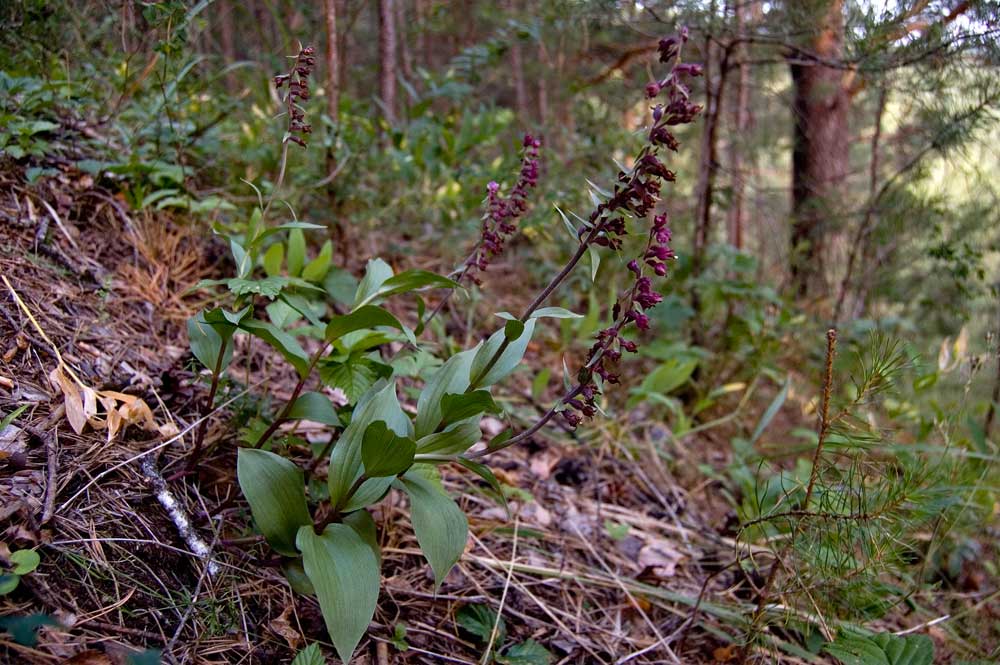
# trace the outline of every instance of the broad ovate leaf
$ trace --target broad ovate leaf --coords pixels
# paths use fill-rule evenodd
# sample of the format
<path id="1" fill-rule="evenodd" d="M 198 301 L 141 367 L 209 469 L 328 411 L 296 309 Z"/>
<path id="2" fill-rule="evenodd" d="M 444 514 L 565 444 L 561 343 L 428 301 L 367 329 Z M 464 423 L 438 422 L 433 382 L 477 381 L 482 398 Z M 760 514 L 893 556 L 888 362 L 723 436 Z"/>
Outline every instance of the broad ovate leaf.
<path id="1" fill-rule="evenodd" d="M 432 433 L 418 439 L 417 444 L 417 453 L 428 454 L 449 455 L 463 453 L 476 443 L 482 438 L 482 433 L 479 425 L 481 418 L 477 416 L 463 421 L 457 422 L 447 427 L 444 431 Z"/>
<path id="2" fill-rule="evenodd" d="M 334 426 L 340 426 L 340 420 L 330 399 L 320 392 L 307 392 L 300 395 L 293 404 L 288 414 L 287 418 L 291 420 L 308 420 Z"/>
<path id="3" fill-rule="evenodd" d="M 309 357 L 298 342 L 293 336 L 270 323 L 254 319 L 245 319 L 240 324 L 240 328 L 263 340 L 282 354 L 289 363 L 293 365 L 300 377 L 305 377 L 309 372 Z"/>
<path id="4" fill-rule="evenodd" d="M 393 276 L 393 270 L 386 262 L 381 259 L 377 258 L 368 260 L 365 274 L 358 286 L 355 296 L 354 307 L 357 308 L 370 301 L 385 282 Z"/>
<path id="5" fill-rule="evenodd" d="M 391 432 L 407 438 L 411 435 L 412 423 L 400 407 L 393 382 L 389 382 L 382 386 L 374 388 L 361 398 L 356 406 L 350 423 L 341 435 L 331 454 L 328 481 L 332 505 L 338 505 L 362 473 L 362 462 L 361 449 L 365 432 L 371 424 L 377 421 L 383 421 Z M 365 485 L 376 484 L 385 479 L 374 479 L 366 482 L 357 494 L 365 496 Z M 389 486 L 383 482 L 380 486 L 383 492 Z M 348 504 L 347 511 L 355 504 Z"/>
<path id="6" fill-rule="evenodd" d="M 391 431 L 383 421 L 376 421 L 369 426 L 364 433 L 361 452 L 365 475 L 370 478 L 394 476 L 403 472 L 412 465 L 414 457 L 416 445 L 411 438 L 399 436 Z"/>
<path id="7" fill-rule="evenodd" d="M 521 362 L 535 327 L 536 319 L 532 318 L 525 323 L 523 332 L 514 341 L 508 341 L 504 347 L 506 337 L 504 329 L 498 330 L 484 343 L 479 347 L 473 360 L 470 375 L 474 388 L 486 388 L 495 384 L 510 374 Z M 495 363 L 492 358 L 503 349 Z"/>
<path id="8" fill-rule="evenodd" d="M 306 254 L 306 243 L 303 231 L 299 228 L 294 228 L 289 231 L 287 246 L 287 267 L 288 275 L 292 277 L 298 277 L 300 274 L 304 265 Z"/>
<path id="9" fill-rule="evenodd" d="M 302 271 L 302 278 L 308 281 L 317 282 L 322 281 L 331 266 L 332 260 L 332 242 L 328 239 L 323 245 L 318 256 L 307 264 Z"/>
<path id="10" fill-rule="evenodd" d="M 240 486 L 250 505 L 252 514 L 257 527 L 274 549 L 281 554 L 292 556 L 297 554 L 295 545 L 297 533 L 301 527 L 312 524 L 305 497 L 303 473 L 294 463 L 271 452 L 248 448 L 240 448 L 238 452 L 237 473 Z"/>
<path id="11" fill-rule="evenodd" d="M 447 394 L 461 394 L 469 387 L 470 371 L 478 349 L 471 349 L 451 356 L 428 380 L 418 399 L 415 423 L 415 433 L 418 438 L 425 437 L 436 430 L 442 419 L 442 399 Z"/>
<path id="12" fill-rule="evenodd" d="M 402 330 L 403 326 L 396 317 L 386 310 L 376 306 L 369 305 L 363 306 L 348 314 L 334 317 L 326 327 L 325 336 L 326 341 L 331 343 L 343 336 L 354 331 L 382 326 L 387 326 Z"/>
<path id="13" fill-rule="evenodd" d="M 225 369 L 231 360 L 233 347 L 230 341 L 236 326 L 226 323 L 210 323 L 206 318 L 206 312 L 202 311 L 187 320 L 187 326 L 191 351 L 201 364 L 214 372 L 217 367 L 221 370 Z M 221 349 L 223 356 L 220 365 L 218 357 Z"/>
<path id="14" fill-rule="evenodd" d="M 489 391 L 485 390 L 477 390 L 458 394 L 445 394 L 441 400 L 442 420 L 446 423 L 453 423 L 486 413 L 498 414 L 502 412 L 501 408 L 497 405 Z"/>
<path id="15" fill-rule="evenodd" d="M 448 278 L 426 270 L 414 269 L 389 277 L 376 289 L 358 301 L 357 305 L 367 304 L 376 298 L 380 299 L 422 288 L 432 287 L 437 288 L 456 288 L 458 283 Z"/>
<path id="16" fill-rule="evenodd" d="M 297 547 L 302 554 L 304 570 L 315 590 L 328 632 L 340 658 L 348 663 L 374 615 L 379 591 L 379 560 L 369 545 L 355 529 L 345 524 L 329 524 L 321 535 L 316 534 L 311 525 L 302 527 L 298 532 Z"/>
<path id="17" fill-rule="evenodd" d="M 435 586 L 439 587 L 448 573 L 464 551 L 468 534 L 467 518 L 457 504 L 436 484 L 418 470 L 419 465 L 397 480 L 398 486 L 408 494 L 411 504 L 411 520 L 417 540 L 424 555 L 430 564 L 435 576 Z"/>

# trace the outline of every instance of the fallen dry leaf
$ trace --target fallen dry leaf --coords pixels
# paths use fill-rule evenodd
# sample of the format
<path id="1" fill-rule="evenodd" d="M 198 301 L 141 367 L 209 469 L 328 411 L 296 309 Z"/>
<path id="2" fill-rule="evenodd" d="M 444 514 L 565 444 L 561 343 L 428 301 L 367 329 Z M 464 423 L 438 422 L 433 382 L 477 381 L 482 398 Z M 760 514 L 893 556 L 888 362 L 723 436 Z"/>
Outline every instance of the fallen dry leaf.
<path id="1" fill-rule="evenodd" d="M 290 649 L 297 649 L 302 640 L 302 637 L 299 631 L 293 627 L 289 619 L 292 611 L 292 606 L 288 605 L 280 616 L 269 622 L 268 627 L 269 630 L 286 641 Z"/>
<path id="2" fill-rule="evenodd" d="M 723 647 L 719 647 L 713 650 L 713 657 L 716 662 L 727 662 L 737 658 L 737 650 L 736 645 L 728 645 Z"/>
<path id="3" fill-rule="evenodd" d="M 670 541 L 659 539 L 649 541 L 639 552 L 637 562 L 643 569 L 644 573 L 651 573 L 656 577 L 663 579 L 671 577 L 675 574 L 677 564 L 684 558 L 683 554 L 674 547 Z"/>
<path id="4" fill-rule="evenodd" d="M 139 397 L 114 391 L 98 391 L 85 385 L 77 379 L 70 379 L 60 365 L 49 374 L 50 382 L 62 392 L 67 419 L 75 433 L 81 434 L 88 425 L 95 430 L 106 429 L 109 443 L 121 431 L 130 425 L 137 425 L 148 431 L 175 431 L 176 427 L 163 430 L 157 426 L 151 410 L 147 404 Z"/>
<path id="5" fill-rule="evenodd" d="M 108 655 L 100 651 L 92 649 L 88 649 L 77 654 L 66 660 L 62 661 L 63 665 L 113 665 L 113 662 Z"/>

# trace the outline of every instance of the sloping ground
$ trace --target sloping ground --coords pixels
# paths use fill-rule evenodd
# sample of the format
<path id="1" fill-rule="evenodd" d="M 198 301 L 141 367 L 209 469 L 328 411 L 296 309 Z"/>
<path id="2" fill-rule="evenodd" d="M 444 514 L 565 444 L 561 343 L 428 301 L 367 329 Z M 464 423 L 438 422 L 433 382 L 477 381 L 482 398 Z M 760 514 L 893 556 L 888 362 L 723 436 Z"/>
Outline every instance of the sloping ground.
<path id="1" fill-rule="evenodd" d="M 185 320 L 200 304 L 189 288 L 201 278 L 213 276 L 220 252 L 199 230 L 163 214 L 135 213 L 86 175 L 66 166 L 31 185 L 20 170 L 6 169 L 0 179 L 0 398 L 0 413 L 26 408 L 0 438 L 0 556 L 31 547 L 40 553 L 40 565 L 0 600 L 0 618 L 35 617 L 51 624 L 40 628 L 34 645 L 0 632 L 0 663 L 119 663 L 146 649 L 162 649 L 164 663 L 286 663 L 306 644 L 325 641 L 325 628 L 314 598 L 292 593 L 275 555 L 259 542 L 234 477 L 241 424 L 264 397 L 288 398 L 292 377 L 267 373 L 280 363 L 237 361 L 206 436 L 209 451 L 194 474 L 183 473 L 206 389 L 187 350 Z M 384 556 L 384 584 L 374 621 L 356 656 L 356 663 L 479 663 L 499 610 L 504 619 L 494 638 L 502 663 L 527 663 L 537 642 L 560 663 L 725 662 L 737 658 L 728 636 L 739 635 L 761 581 L 730 565 L 738 548 L 726 529 L 734 523 L 717 485 L 697 470 L 700 464 L 725 465 L 725 440 L 672 441 L 669 432 L 638 411 L 625 422 L 599 420 L 573 434 L 557 429 L 490 460 L 502 482 L 513 488 L 509 514 L 475 478 L 450 468 L 444 479 L 471 519 L 467 551 L 438 593 L 410 530 L 401 497 L 392 494 L 374 511 Z M 966 616 L 993 611 L 959 595 L 947 602 L 921 598 L 937 612 Z M 83 394 L 93 389 L 95 412 L 68 412 L 63 393 Z M 298 432 L 320 447 L 332 432 L 315 426 Z M 123 420 L 111 437 L 106 428 L 105 401 Z M 898 615 L 884 626 L 896 630 L 927 621 Z M 694 621 L 691 611 L 707 578 L 709 590 Z M 305 467 L 311 451 L 293 446 L 290 452 Z"/>
<path id="2" fill-rule="evenodd" d="M 227 387 L 226 405 L 212 416 L 208 441 L 212 449 L 194 477 L 180 473 L 204 391 L 193 372 L 182 323 L 198 303 L 178 296 L 211 271 L 213 249 L 166 215 L 136 215 L 85 175 L 67 168 L 30 186 L 21 172 L 8 170 L 0 181 L 0 270 L 9 282 L 0 298 L 0 412 L 28 407 L 4 434 L 0 465 L 0 516 L 5 552 L 37 547 L 42 564 L 0 601 L 3 616 L 45 615 L 53 624 L 40 629 L 33 647 L 0 636 L 0 662 L 118 663 L 144 648 L 163 649 L 166 663 L 288 662 L 300 646 L 324 639 L 323 623 L 314 599 L 292 594 L 274 556 L 256 541 L 234 477 L 237 428 L 232 421 L 247 391 L 236 382 Z M 539 642 L 561 662 L 661 662 L 681 646 L 678 638 L 697 593 L 701 565 L 725 557 L 734 544 L 704 528 L 692 501 L 661 464 L 627 462 L 601 444 L 583 446 L 557 431 L 554 443 L 527 446 L 494 461 L 503 480 L 516 488 L 511 519 L 478 483 L 457 472 L 446 476 L 470 515 L 471 535 L 466 555 L 437 594 L 395 495 L 375 510 L 385 559 L 385 582 L 375 620 L 356 662 L 479 662 L 487 637 L 476 637 L 475 608 L 501 608 L 506 621 L 496 643 L 512 658 Z M 94 389 L 99 396 L 118 395 L 117 407 L 131 396 L 151 407 L 152 423 L 141 417 L 109 438 L 107 429 L 73 432 L 60 387 L 50 379 L 58 367 L 72 390 Z M 685 663 L 708 658 L 724 643 L 696 628 L 683 646 Z M 250 382 L 278 395 L 290 391 L 283 378 L 252 375 Z M 466 630 L 455 623 L 459 610 Z"/>

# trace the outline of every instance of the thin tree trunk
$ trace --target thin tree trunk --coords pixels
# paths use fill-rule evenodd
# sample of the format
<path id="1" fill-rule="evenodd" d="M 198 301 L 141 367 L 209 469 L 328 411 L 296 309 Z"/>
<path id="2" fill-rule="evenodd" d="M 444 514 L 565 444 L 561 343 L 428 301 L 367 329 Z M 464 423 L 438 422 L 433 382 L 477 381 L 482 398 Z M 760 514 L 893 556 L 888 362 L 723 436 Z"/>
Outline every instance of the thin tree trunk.
<path id="1" fill-rule="evenodd" d="M 697 189 L 697 200 L 696 223 L 692 261 L 692 270 L 695 275 L 699 274 L 703 268 L 704 256 L 711 237 L 712 225 L 712 206 L 716 177 L 719 165 L 718 156 L 718 127 L 725 81 L 729 58 L 729 48 L 725 49 L 721 57 L 718 57 L 717 50 L 709 35 L 705 37 L 705 61 L 706 111 L 703 128 L 701 152 L 701 164 Z M 718 73 L 713 72 L 718 63 Z"/>
<path id="2" fill-rule="evenodd" d="M 996 352 L 997 369 L 992 390 L 991 400 L 984 422 L 984 438 L 990 440 L 992 426 L 994 421 L 996 409 L 1000 401 L 1000 347 L 999 345 Z M 998 316 L 998 326 L 997 330 L 1000 334 L 1000 316 Z M 1000 315 L 1000 303 L 998 303 L 998 315 Z M 1000 345 L 1000 338 L 995 342 Z"/>
<path id="3" fill-rule="evenodd" d="M 387 123 L 391 126 L 396 123 L 396 40 L 395 11 L 395 0 L 378 0 L 380 75 L 380 93 L 384 116 Z"/>
<path id="4" fill-rule="evenodd" d="M 549 70 L 546 66 L 538 73 L 537 88 L 538 118 L 540 127 L 545 127 L 549 113 L 549 99 L 548 95 L 549 89 L 544 73 Z M 539 42 L 538 53 L 541 62 L 547 63 L 548 56 L 541 42 Z M 565 118 L 566 123 L 571 127 L 574 122 L 574 116 L 570 112 Z"/>
<path id="5" fill-rule="evenodd" d="M 429 68 L 433 67 L 430 53 L 428 49 L 428 41 L 426 37 L 427 31 L 428 0 L 415 0 L 416 27 L 415 42 L 415 49 L 424 67 Z"/>
<path id="6" fill-rule="evenodd" d="M 840 322 L 847 293 L 850 289 L 855 267 L 859 253 L 863 256 L 862 261 L 869 257 L 870 237 L 877 207 L 878 187 L 878 174 L 880 163 L 880 143 L 882 132 L 883 118 L 888 96 L 887 86 L 883 85 L 879 92 L 874 130 L 870 146 L 869 179 L 869 194 L 863 218 L 859 225 L 850 248 L 847 265 L 839 289 L 833 317 L 835 325 Z"/>
<path id="7" fill-rule="evenodd" d="M 396 16 L 397 36 L 399 51 L 399 59 L 402 69 L 403 78 L 411 85 L 415 85 L 415 78 L 413 64 L 413 57 L 409 45 L 407 35 L 407 27 L 409 23 L 406 16 L 406 8 L 404 0 L 396 0 Z"/>
<path id="8" fill-rule="evenodd" d="M 826 258 L 830 235 L 836 232 L 839 199 L 848 168 L 848 119 L 849 101 L 842 70 L 820 64 L 820 60 L 837 60 L 841 59 L 844 37 L 843 0 L 828 0 L 819 4 L 818 12 L 808 17 L 809 24 L 820 26 L 799 52 L 793 54 L 794 60 L 790 65 L 794 89 L 793 113 L 794 139 L 792 174 L 792 225 L 790 241 L 790 272 L 794 291 L 800 297 L 816 297 L 827 291 Z"/>
<path id="9" fill-rule="evenodd" d="M 750 122 L 750 66 L 744 62 L 746 55 L 745 45 L 741 44 L 734 49 L 734 55 L 739 61 L 734 99 L 733 116 L 734 133 L 729 143 L 729 166 L 732 176 L 732 196 L 728 214 L 728 242 L 738 249 L 743 249 L 744 211 L 744 194 L 746 178 L 743 168 L 743 142 L 748 134 Z M 737 36 L 742 35 L 746 24 L 747 0 L 733 0 L 734 20 L 734 30 Z"/>
<path id="10" fill-rule="evenodd" d="M 226 66 L 230 65 L 237 59 L 235 45 L 233 23 L 233 7 L 229 0 L 218 0 L 218 13 L 221 45 Z M 236 92 L 237 82 L 234 71 L 228 71 L 225 78 L 227 91 L 231 93 Z"/>
<path id="11" fill-rule="evenodd" d="M 326 36 L 327 36 L 325 53 L 326 73 L 327 114 L 335 126 L 339 120 L 340 74 L 339 42 L 337 28 L 337 0 L 324 0 Z"/>
<path id="12" fill-rule="evenodd" d="M 512 41 L 509 51 L 511 70 L 511 75 L 513 80 L 515 96 L 515 106 L 519 119 L 522 124 L 529 122 L 530 116 L 530 110 L 526 83 L 524 77 L 523 60 L 520 40 L 515 36 Z"/>

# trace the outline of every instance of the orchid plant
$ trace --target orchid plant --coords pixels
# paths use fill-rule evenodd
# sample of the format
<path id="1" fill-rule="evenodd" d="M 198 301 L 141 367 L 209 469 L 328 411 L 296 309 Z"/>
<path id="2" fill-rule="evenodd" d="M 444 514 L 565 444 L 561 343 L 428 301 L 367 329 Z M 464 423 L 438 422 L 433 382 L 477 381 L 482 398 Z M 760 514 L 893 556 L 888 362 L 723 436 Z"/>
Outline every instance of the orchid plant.
<path id="1" fill-rule="evenodd" d="M 616 368 L 623 351 L 636 352 L 636 342 L 622 335 L 631 326 L 644 331 L 650 324 L 645 311 L 662 300 L 653 287 L 674 255 L 667 215 L 655 213 L 663 185 L 675 176 L 660 160 L 661 151 L 679 149 L 671 127 L 691 122 L 700 111 L 683 80 L 699 74 L 699 67 L 680 62 L 686 33 L 659 42 L 659 60 L 671 67 L 666 77 L 646 87 L 652 106 L 646 141 L 629 168 L 620 171 L 611 192 L 597 190 L 593 212 L 576 226 L 563 216 L 577 241 L 573 255 L 518 317 L 503 312 L 504 325 L 479 344 L 445 359 L 422 385 L 413 417 L 401 405 L 397 392 L 398 370 L 382 361 L 378 350 L 393 342 L 419 349 L 418 335 L 466 277 L 475 281 L 515 231 L 538 179 L 542 142 L 531 135 L 524 138 L 521 169 L 513 191 L 504 198 L 497 183 L 488 186 L 481 238 L 468 258 L 450 278 L 417 269 L 396 274 L 386 262 L 372 258 L 344 314 L 329 306 L 332 246 L 327 242 L 313 259 L 308 259 L 304 231 L 321 227 L 296 220 L 271 224 L 271 205 L 283 182 L 290 143 L 305 147 L 309 129 L 300 101 L 307 99 L 314 60 L 312 48 L 302 48 L 291 71 L 274 78 L 286 105 L 287 124 L 278 179 L 267 204 L 261 195 L 244 233 L 228 238 L 238 275 L 201 285 L 228 289 L 228 304 L 200 312 L 188 323 L 192 352 L 211 374 L 211 387 L 205 410 L 213 408 L 220 378 L 233 358 L 234 334 L 249 334 L 277 350 L 295 370 L 298 379 L 291 396 L 256 439 L 238 451 L 237 475 L 258 530 L 277 554 L 294 589 L 317 596 L 331 638 L 342 660 L 348 662 L 374 614 L 380 586 L 380 554 L 370 508 L 394 490 L 408 495 L 412 528 L 439 587 L 466 547 L 468 524 L 463 511 L 441 486 L 438 466 L 455 463 L 480 476 L 502 495 L 498 481 L 481 459 L 533 436 L 558 414 L 572 427 L 596 413 L 599 393 L 619 380 Z M 620 252 L 630 232 L 646 237 L 640 254 L 625 262 L 633 279 L 611 308 L 611 324 L 602 331 L 562 397 L 536 423 L 516 434 L 509 429 L 482 446 L 482 416 L 502 412 L 491 391 L 519 366 L 540 318 L 578 316 L 562 308 L 543 306 L 585 255 L 603 247 Z M 315 478 L 328 457 L 325 488 L 307 485 L 303 468 L 267 448 L 283 424 L 297 420 L 317 421 L 332 429 L 331 444 L 307 470 Z M 419 319 L 412 329 L 384 306 L 388 300 L 413 291 L 449 290 L 427 317 L 420 300 Z M 352 404 L 339 409 L 324 392 L 304 390 L 315 377 L 318 384 L 344 388 Z M 203 426 L 197 433 L 189 462 L 197 462 L 205 433 Z"/>

